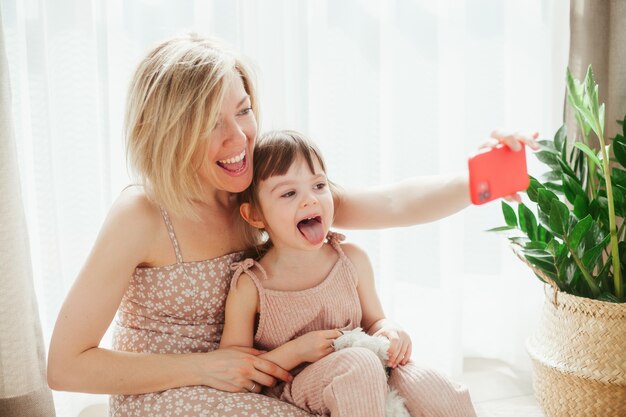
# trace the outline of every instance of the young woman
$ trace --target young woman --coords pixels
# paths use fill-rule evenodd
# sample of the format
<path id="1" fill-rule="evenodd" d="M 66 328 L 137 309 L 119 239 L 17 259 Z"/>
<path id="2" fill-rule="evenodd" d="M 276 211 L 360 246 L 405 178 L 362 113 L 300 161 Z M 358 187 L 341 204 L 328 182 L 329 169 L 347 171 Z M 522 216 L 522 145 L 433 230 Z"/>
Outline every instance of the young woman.
<path id="1" fill-rule="evenodd" d="M 400 393 L 410 414 L 414 416 L 462 417 L 475 415 L 467 390 L 453 384 L 433 371 L 421 368 L 411 361 L 411 341 L 409 335 L 398 325 L 386 319 L 375 289 L 373 273 L 367 254 L 353 244 L 341 244 L 342 236 L 329 232 L 334 216 L 334 202 L 321 153 L 311 141 L 295 131 L 276 131 L 261 135 L 255 147 L 252 186 L 240 195 L 240 214 L 252 226 L 250 246 L 259 248 L 258 262 L 252 258 L 233 264 L 235 271 L 226 304 L 225 323 L 220 346 L 256 347 L 270 352 L 259 356 L 297 374 L 293 381 L 281 384 L 271 391 L 272 395 L 313 413 L 347 417 L 352 416 L 384 417 L 387 392 L 387 376 L 375 353 L 363 348 L 348 348 L 334 353 L 333 340 L 345 330 L 361 327 L 372 335 L 389 335 L 388 364 L 390 370 L 390 385 Z"/>
<path id="2" fill-rule="evenodd" d="M 167 40 L 150 51 L 137 68 L 129 90 L 126 118 L 126 136 L 129 161 L 143 185 L 125 189 L 113 204 L 90 253 L 60 311 L 50 345 L 48 360 L 48 382 L 52 389 L 112 394 L 109 413 L 113 416 L 171 416 L 177 408 L 189 416 L 224 415 L 303 416 L 308 414 L 288 404 L 255 393 L 265 386 L 292 379 L 289 373 L 249 348 L 218 348 L 224 320 L 224 305 L 230 280 L 229 264 L 241 259 L 246 243 L 239 230 L 238 206 L 233 194 L 246 190 L 252 179 L 252 152 L 257 132 L 258 101 L 251 72 L 238 55 L 210 39 L 189 35 Z M 467 176 L 447 178 L 412 179 L 403 183 L 360 192 L 348 190 L 336 196 L 340 202 L 334 219 L 338 228 L 379 228 L 428 222 L 460 210 L 469 204 Z M 113 349 L 100 348 L 100 341 L 117 312 Z M 495 135 L 512 147 L 531 139 L 521 135 Z"/>

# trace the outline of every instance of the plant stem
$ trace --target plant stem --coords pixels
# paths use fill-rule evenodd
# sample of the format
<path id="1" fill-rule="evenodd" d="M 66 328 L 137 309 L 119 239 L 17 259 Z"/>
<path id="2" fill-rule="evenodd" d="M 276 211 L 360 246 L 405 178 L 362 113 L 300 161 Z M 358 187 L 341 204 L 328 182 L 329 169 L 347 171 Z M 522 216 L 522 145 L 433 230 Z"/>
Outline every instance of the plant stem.
<path id="1" fill-rule="evenodd" d="M 591 195 L 591 199 L 594 199 L 596 196 L 595 170 L 596 171 L 595 163 L 589 156 L 585 155 L 586 160 L 587 159 L 589 190 Z M 581 130 L 581 134 L 583 138 L 583 143 L 589 147 L 589 143 L 588 137 L 585 133 L 585 126 L 583 125 L 581 120 L 579 120 L 579 126 Z"/>
<path id="2" fill-rule="evenodd" d="M 613 273 L 613 277 L 615 296 L 621 300 L 623 296 L 623 291 L 620 264 L 620 257 L 618 247 L 618 236 L 616 224 L 616 220 L 611 179 L 610 175 L 609 160 L 605 146 L 604 135 L 598 123 L 598 137 L 600 141 L 601 150 L 603 157 L 602 161 L 606 187 L 609 213 L 609 225 L 611 237 L 610 239 L 611 243 Z"/>
<path id="3" fill-rule="evenodd" d="M 594 297 L 597 297 L 600 293 L 599 287 L 590 273 L 580 258 L 576 254 L 575 248 L 572 248 L 569 242 L 569 239 L 566 238 L 564 233 L 563 239 L 569 250 L 575 262 L 579 268 L 584 278 L 591 290 Z"/>

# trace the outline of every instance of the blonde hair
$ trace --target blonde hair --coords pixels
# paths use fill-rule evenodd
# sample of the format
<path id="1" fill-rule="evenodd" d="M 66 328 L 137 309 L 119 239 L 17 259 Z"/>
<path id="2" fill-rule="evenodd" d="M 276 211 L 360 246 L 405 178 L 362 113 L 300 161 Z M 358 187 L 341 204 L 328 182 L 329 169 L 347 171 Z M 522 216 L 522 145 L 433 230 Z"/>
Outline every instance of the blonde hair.
<path id="1" fill-rule="evenodd" d="M 252 184 L 244 191 L 237 195 L 238 204 L 248 203 L 252 208 L 262 214 L 258 197 L 258 188 L 261 182 L 271 177 L 286 174 L 296 159 L 302 156 L 312 174 L 315 172 L 314 161 L 317 160 L 323 172 L 326 173 L 326 166 L 321 152 L 314 142 L 301 133 L 291 130 L 274 130 L 260 135 L 255 145 L 253 157 L 253 175 Z M 246 223 L 241 230 L 247 244 L 251 248 L 246 255 L 260 259 L 271 247 L 271 241 L 265 230 L 257 229 Z M 337 189 L 335 185 L 329 181 L 331 192 L 335 193 Z"/>
<path id="2" fill-rule="evenodd" d="M 216 124 L 227 87 L 234 75 L 241 77 L 246 91 L 250 97 L 252 110 L 258 120 L 258 105 L 252 71 L 242 58 L 214 39 L 189 34 L 166 40 L 150 51 L 137 68 L 129 88 L 125 121 L 125 133 L 128 164 L 144 186 L 149 197 L 169 210 L 189 216 L 194 216 L 192 201 L 203 199 L 204 191 L 197 172 L 203 160 L 197 158 L 207 145 L 207 138 Z"/>

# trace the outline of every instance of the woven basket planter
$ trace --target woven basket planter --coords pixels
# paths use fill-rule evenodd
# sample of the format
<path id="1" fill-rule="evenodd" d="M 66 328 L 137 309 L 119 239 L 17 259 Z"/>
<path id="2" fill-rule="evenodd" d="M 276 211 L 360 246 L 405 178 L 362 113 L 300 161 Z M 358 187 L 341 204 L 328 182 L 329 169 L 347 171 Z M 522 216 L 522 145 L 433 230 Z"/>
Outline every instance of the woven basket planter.
<path id="1" fill-rule="evenodd" d="M 558 291 L 546 285 L 546 299 L 538 330 L 528 339 L 527 349 L 534 367 L 533 386 L 536 398 L 548 417 L 582 416 L 587 417 L 626 417 L 626 304 L 611 303 L 579 297 Z"/>

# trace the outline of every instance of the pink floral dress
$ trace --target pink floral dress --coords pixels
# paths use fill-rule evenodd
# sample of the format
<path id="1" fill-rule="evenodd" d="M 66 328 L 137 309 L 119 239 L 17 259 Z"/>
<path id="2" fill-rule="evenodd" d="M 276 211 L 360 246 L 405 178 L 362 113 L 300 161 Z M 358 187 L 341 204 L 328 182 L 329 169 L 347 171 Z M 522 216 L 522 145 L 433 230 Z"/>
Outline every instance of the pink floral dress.
<path id="1" fill-rule="evenodd" d="M 121 351 L 171 354 L 176 353 L 209 352 L 218 348 L 223 327 L 225 302 L 231 279 L 230 264 L 242 259 L 243 253 L 235 253 L 204 261 L 184 262 L 173 228 L 166 210 L 161 211 L 178 260 L 174 265 L 136 269 L 119 308 L 114 331 L 113 348 Z M 196 417 L 308 417 L 312 415 L 294 406 L 263 395 L 251 393 L 228 393 L 205 386 L 189 386 L 158 392 L 139 395 L 115 395 L 110 398 L 109 410 L 110 416 L 120 417 L 135 416 L 163 417 L 167 416 Z"/>

